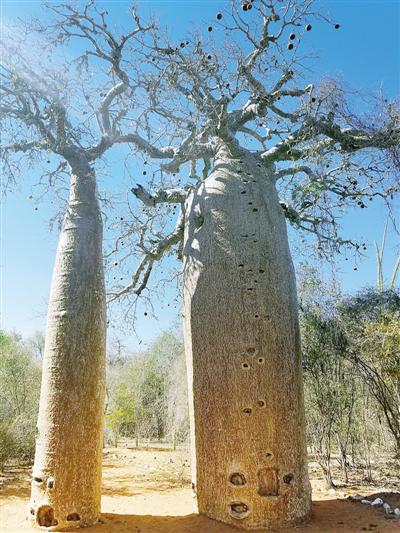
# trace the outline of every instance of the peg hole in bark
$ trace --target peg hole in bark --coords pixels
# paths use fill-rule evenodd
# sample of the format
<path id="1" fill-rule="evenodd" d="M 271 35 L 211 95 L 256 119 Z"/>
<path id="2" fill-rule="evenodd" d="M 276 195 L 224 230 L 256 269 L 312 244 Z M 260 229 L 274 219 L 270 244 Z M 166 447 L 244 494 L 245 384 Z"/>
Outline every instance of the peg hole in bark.
<path id="1" fill-rule="evenodd" d="M 244 486 L 246 483 L 246 479 L 244 475 L 244 474 L 236 472 L 230 475 L 229 481 L 231 485 L 236 486 Z"/>
<path id="2" fill-rule="evenodd" d="M 238 266 L 239 268 L 243 268 L 244 266 L 243 262 L 242 264 L 241 262 Z"/>
<path id="3" fill-rule="evenodd" d="M 66 519 L 68 521 L 79 521 L 80 519 L 80 515 L 77 513 L 69 513 Z"/>
<path id="4" fill-rule="evenodd" d="M 256 352 L 256 348 L 254 347 L 248 347 L 246 351 L 248 355 L 254 355 Z"/>
<path id="5" fill-rule="evenodd" d="M 35 515 L 35 511 L 34 508 L 30 508 L 30 513 L 31 515 Z"/>
<path id="6" fill-rule="evenodd" d="M 294 477 L 292 473 L 288 473 L 290 474 L 285 475 L 283 478 L 284 483 L 290 485 Z"/>
<path id="7" fill-rule="evenodd" d="M 250 408 L 244 408 L 243 411 L 244 414 L 247 415 L 251 415 L 252 413 L 252 409 Z"/>
<path id="8" fill-rule="evenodd" d="M 258 208 L 253 208 L 252 212 L 253 211 L 254 212 L 258 212 Z"/>
<path id="9" fill-rule="evenodd" d="M 271 452 L 266 452 L 266 454 L 265 454 L 267 459 L 272 459 L 273 457 L 273 453 Z"/>
<path id="10" fill-rule="evenodd" d="M 53 489 L 54 487 L 54 481 L 53 479 L 49 479 L 47 483 L 47 487 L 50 489 Z"/>
<path id="11" fill-rule="evenodd" d="M 241 502 L 232 502 L 229 507 L 230 507 L 230 515 L 234 518 L 239 519 L 243 519 L 247 517 L 248 516 L 250 512 L 249 508 L 245 503 Z"/>
<path id="12" fill-rule="evenodd" d="M 250 367 L 251 366 L 247 363 L 246 362 L 242 363 L 242 368 L 245 369 L 249 369 Z"/>
<path id="13" fill-rule="evenodd" d="M 278 470 L 274 468 L 263 468 L 258 471 L 257 475 L 258 479 L 258 494 L 263 497 L 274 496 L 278 496 Z"/>
<path id="14" fill-rule="evenodd" d="M 258 400 L 257 402 L 257 406 L 261 408 L 267 407 L 266 406 L 266 402 L 263 400 Z"/>
<path id="15" fill-rule="evenodd" d="M 253 202 L 249 201 L 251 202 L 248 202 L 248 205 L 253 205 Z"/>
<path id="16" fill-rule="evenodd" d="M 252 291 L 255 290 L 251 287 L 248 287 L 247 290 L 248 291 Z"/>
<path id="17" fill-rule="evenodd" d="M 33 478 L 35 482 L 39 484 L 43 482 L 43 478 L 37 477 L 35 477 Z"/>
<path id="18" fill-rule="evenodd" d="M 241 191 L 241 194 L 246 194 L 246 193 L 245 189 L 244 191 Z"/>
<path id="19" fill-rule="evenodd" d="M 264 358 L 260 357 L 258 360 L 259 365 L 260 364 L 263 364 L 264 362 Z"/>
<path id="20" fill-rule="evenodd" d="M 258 313 L 257 315 L 256 313 L 254 316 L 255 319 L 258 319 L 259 317 Z"/>
<path id="21" fill-rule="evenodd" d="M 265 270 L 261 269 L 259 269 L 259 273 L 265 273 Z"/>
<path id="22" fill-rule="evenodd" d="M 40 506 L 37 512 L 37 522 L 39 526 L 44 527 L 50 527 L 54 525 L 56 525 L 56 521 L 54 519 L 54 511 L 52 507 L 47 505 Z"/>

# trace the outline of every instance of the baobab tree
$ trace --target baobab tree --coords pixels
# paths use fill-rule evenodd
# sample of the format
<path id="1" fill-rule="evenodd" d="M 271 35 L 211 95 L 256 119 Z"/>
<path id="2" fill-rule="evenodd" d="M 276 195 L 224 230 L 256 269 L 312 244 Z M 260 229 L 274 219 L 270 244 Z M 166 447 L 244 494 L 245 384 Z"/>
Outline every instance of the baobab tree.
<path id="1" fill-rule="evenodd" d="M 97 521 L 100 513 L 106 322 L 102 240 L 103 228 L 96 181 L 96 167 L 106 151 L 114 145 L 127 142 L 119 126 L 133 105 L 130 81 L 124 70 L 123 53 L 125 46 L 139 34 L 150 30 L 142 25 L 133 11 L 130 31 L 116 38 L 108 30 L 104 14 L 90 2 L 79 12 L 70 5 L 50 5 L 54 23 L 43 25 L 38 22 L 30 28 L 4 28 L 1 37 L 2 52 L 0 116 L 4 133 L 1 149 L 5 187 L 10 187 L 20 178 L 19 174 L 39 163 L 57 161 L 56 169 L 47 172 L 41 171 L 41 182 L 58 190 L 63 186 L 63 173 L 69 174 L 70 183 L 54 268 L 48 310 L 35 460 L 33 469 L 30 516 L 38 525 L 53 529 L 91 525 Z M 78 39 L 87 46 L 68 64 L 62 61 L 56 45 L 68 44 L 71 39 Z M 103 69 L 95 77 L 89 59 L 97 61 L 96 67 Z M 129 95 L 129 103 L 125 107 L 124 98 Z"/>
<path id="2" fill-rule="evenodd" d="M 231 11 L 216 13 L 216 20 L 206 28 L 207 39 L 198 32 L 174 42 L 153 24 L 144 27 L 134 13 L 135 27 L 116 37 L 106 11 L 99 11 L 93 1 L 83 7 L 50 4 L 56 20 L 52 26 L 38 26 L 39 33 L 60 46 L 76 41 L 78 80 L 67 90 L 63 79 L 27 65 L 22 75 L 20 47 L 13 49 L 3 74 L 5 103 L 0 109 L 9 128 L 9 144 L 2 148 L 3 159 L 11 177 L 15 168 L 13 154 L 36 157 L 40 150 L 51 150 L 72 173 L 72 205 L 66 216 L 95 205 L 94 167 L 114 145 L 127 145 L 136 158 L 143 157 L 147 186 L 137 185 L 132 191 L 144 206 L 132 212 L 109 258 L 110 263 L 129 266 L 138 250 L 143 255 L 129 283 L 111 288 L 110 299 L 131 302 L 147 293 L 155 263 L 175 251 L 184 261 L 183 278 L 185 333 L 190 398 L 193 478 L 201 514 L 246 528 L 279 526 L 304 521 L 310 514 L 310 489 L 307 473 L 296 290 L 285 220 L 300 230 L 316 236 L 319 250 L 357 247 L 357 243 L 338 236 L 337 210 L 353 204 L 364 209 L 370 197 L 388 198 L 398 190 L 390 170 L 398 163 L 399 115 L 395 103 L 383 101 L 373 120 L 353 115 L 337 83 L 299 84 L 306 71 L 298 54 L 298 44 L 317 22 L 331 23 L 313 9 L 313 0 L 232 2 Z M 93 313 L 84 314 L 92 302 L 103 309 L 100 294 L 92 284 L 88 259 L 74 270 L 69 259 L 96 255 L 90 247 L 95 241 L 89 227 L 101 228 L 101 219 L 78 212 L 69 229 L 65 221 L 60 243 L 71 240 L 69 249 L 57 256 L 69 258 L 60 277 L 64 286 L 63 298 L 53 298 L 64 307 L 49 314 L 44 381 L 32 505 L 36 520 L 44 526 L 90 524 L 98 517 L 100 457 L 100 415 L 103 391 L 102 356 L 96 349 L 95 335 L 104 335 L 104 313 L 94 329 Z M 91 200 L 86 195 L 74 205 L 75 195 L 88 189 L 93 184 Z M 73 112 L 77 106 L 89 115 L 79 122 Z M 72 295 L 65 315 L 65 294 Z M 169 217 L 176 218 L 176 228 L 172 229 Z"/>
<path id="3" fill-rule="evenodd" d="M 189 384 L 193 481 L 201 514 L 245 528 L 273 527 L 302 522 L 310 515 L 311 495 L 307 471 L 302 384 L 295 277 L 289 249 L 286 224 L 314 238 L 317 253 L 361 251 L 363 244 L 340 236 L 338 218 L 341 211 L 353 206 L 364 210 L 377 196 L 387 201 L 398 191 L 399 143 L 399 110 L 394 102 L 377 97 L 367 117 L 351 112 L 354 105 L 337 82 L 326 80 L 317 85 L 304 83 L 307 61 L 300 56 L 300 43 L 313 30 L 313 24 L 326 23 L 338 32 L 340 24 L 321 15 L 314 1 L 260 0 L 232 3 L 229 11 L 216 13 L 216 19 L 204 30 L 178 41 L 170 39 L 154 28 L 152 45 L 143 48 L 143 112 L 136 125 L 148 141 L 135 144 L 144 157 L 144 175 L 151 174 L 150 187 L 139 182 L 131 191 L 144 206 L 135 212 L 135 220 L 141 222 L 139 240 L 131 231 L 129 220 L 112 253 L 128 267 L 132 262 L 130 241 L 142 257 L 128 284 L 115 284 L 110 299 L 134 301 L 139 296 L 148 296 L 154 264 L 174 251 L 183 259 L 184 326 Z M 177 220 L 175 229 L 169 228 L 168 215 Z"/>

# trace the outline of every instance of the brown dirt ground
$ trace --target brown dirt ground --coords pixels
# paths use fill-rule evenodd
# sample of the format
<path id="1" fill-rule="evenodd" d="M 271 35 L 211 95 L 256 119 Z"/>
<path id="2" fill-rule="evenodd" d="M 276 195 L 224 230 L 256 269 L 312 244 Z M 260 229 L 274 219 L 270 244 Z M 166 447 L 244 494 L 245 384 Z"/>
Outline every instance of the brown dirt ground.
<path id="1" fill-rule="evenodd" d="M 87 530 L 91 533 L 236 533 L 238 529 L 211 520 L 196 513 L 196 503 L 190 488 L 190 467 L 187 449 L 174 451 L 168 448 L 152 447 L 145 449 L 134 449 L 127 442 L 124 448 L 104 450 L 102 514 L 101 523 Z M 393 506 L 400 506 L 400 484 L 397 467 L 385 461 L 375 473 L 376 481 L 374 485 L 361 485 L 352 484 L 332 491 L 325 490 L 322 475 L 315 463 L 311 463 L 310 470 L 313 488 L 313 517 L 309 524 L 296 528 L 279 530 L 279 533 L 292 533 L 297 530 L 307 533 L 352 533 L 366 531 L 378 533 L 400 533 L 400 520 L 385 518 L 382 509 L 373 509 L 359 503 L 354 503 L 345 499 L 348 494 L 370 495 L 370 499 L 382 493 L 387 493 L 383 498 Z M 26 522 L 29 494 L 29 468 L 9 468 L 4 477 L 0 479 L 0 533 L 31 533 L 35 531 Z"/>

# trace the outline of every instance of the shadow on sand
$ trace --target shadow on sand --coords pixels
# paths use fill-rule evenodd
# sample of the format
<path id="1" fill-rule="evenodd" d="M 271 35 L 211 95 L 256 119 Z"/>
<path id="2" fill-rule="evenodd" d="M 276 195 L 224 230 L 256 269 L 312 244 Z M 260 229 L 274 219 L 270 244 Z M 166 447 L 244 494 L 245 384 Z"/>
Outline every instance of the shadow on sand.
<path id="1" fill-rule="evenodd" d="M 342 500 L 314 501 L 313 508 L 313 518 L 309 523 L 299 527 L 274 530 L 251 530 L 255 533 L 262 531 L 268 533 L 293 533 L 298 530 L 307 533 L 354 533 L 360 531 L 373 531 L 381 533 L 392 533 L 397 530 L 398 524 L 393 520 L 387 520 L 381 511 L 368 508 L 364 505 Z M 104 513 L 102 517 L 102 522 L 86 530 L 91 533 L 238 533 L 239 529 L 235 527 L 220 523 L 197 514 L 175 517 L 166 516 L 132 515 Z M 77 532 L 82 530 L 77 528 Z"/>

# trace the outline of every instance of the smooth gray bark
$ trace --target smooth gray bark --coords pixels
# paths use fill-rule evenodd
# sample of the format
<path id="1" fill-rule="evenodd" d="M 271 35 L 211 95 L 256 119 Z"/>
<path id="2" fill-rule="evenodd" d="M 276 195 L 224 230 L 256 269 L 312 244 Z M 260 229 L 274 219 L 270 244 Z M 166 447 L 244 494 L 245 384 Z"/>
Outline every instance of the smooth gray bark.
<path id="1" fill-rule="evenodd" d="M 248 529 L 277 527 L 299 523 L 310 517 L 311 492 L 307 469 L 300 345 L 295 277 L 288 244 L 286 225 L 271 173 L 250 152 L 220 146 L 213 172 L 192 194 L 186 205 L 187 220 L 184 249 L 184 294 L 185 336 L 189 382 L 193 477 L 198 499 L 199 512 L 215 519 Z"/>
<path id="2" fill-rule="evenodd" d="M 48 312 L 35 460 L 33 472 L 30 512 L 35 523 L 53 530 L 62 527 L 86 526 L 97 522 L 100 512 L 104 393 L 105 389 L 105 337 L 106 327 L 105 294 L 102 252 L 102 220 L 98 203 L 95 177 L 89 166 L 80 164 L 72 170 L 69 204 L 60 236 L 53 275 Z"/>

